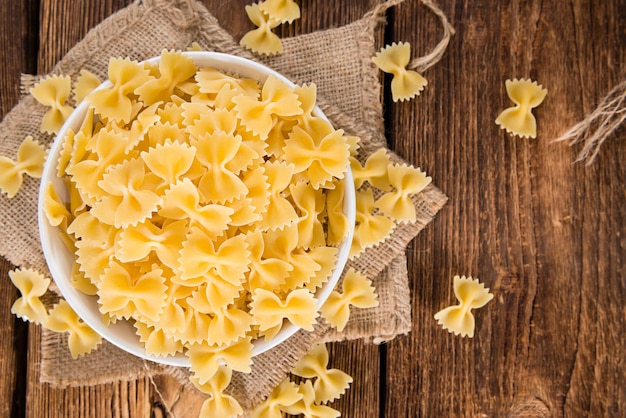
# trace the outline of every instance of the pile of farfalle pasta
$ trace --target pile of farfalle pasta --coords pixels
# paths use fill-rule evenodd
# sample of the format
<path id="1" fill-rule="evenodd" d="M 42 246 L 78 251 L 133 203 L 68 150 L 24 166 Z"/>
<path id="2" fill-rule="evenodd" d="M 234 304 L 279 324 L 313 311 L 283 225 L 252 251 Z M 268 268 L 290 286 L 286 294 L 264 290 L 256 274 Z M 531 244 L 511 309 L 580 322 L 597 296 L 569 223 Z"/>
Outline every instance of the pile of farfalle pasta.
<path id="1" fill-rule="evenodd" d="M 311 331 L 318 315 L 314 291 L 328 279 L 335 264 L 339 245 L 350 229 L 343 209 L 344 177 L 350 158 L 350 141 L 324 119 L 314 116 L 315 85 L 291 88 L 271 75 L 263 84 L 210 68 L 197 68 L 190 58 L 180 53 L 164 51 L 158 66 L 124 59 L 111 59 L 109 69 L 110 87 L 96 90 L 85 96 L 91 107 L 79 131 L 67 133 L 58 163 L 58 176 L 65 178 L 70 197 L 69 207 L 48 184 L 44 209 L 51 224 L 59 226 L 76 258 L 72 283 L 84 293 L 97 296 L 100 311 L 106 321 L 131 320 L 150 355 L 167 356 L 186 351 L 200 385 L 209 381 L 221 360 L 234 369 L 248 372 L 255 338 L 272 339 L 285 320 Z"/>
<path id="2" fill-rule="evenodd" d="M 432 180 L 417 168 L 392 163 L 385 149 L 375 152 L 361 163 L 357 158 L 359 138 L 347 135 L 313 114 L 316 98 L 315 85 L 289 86 L 271 75 L 264 83 L 209 68 L 197 68 L 189 57 L 177 51 L 163 51 L 158 64 L 140 63 L 127 59 L 110 59 L 108 74 L 111 85 L 95 89 L 101 81 L 84 70 L 74 85 L 74 96 L 91 104 L 79 130 L 67 132 L 55 169 L 66 185 L 69 200 L 64 202 L 51 184 L 44 184 L 44 209 L 48 222 L 58 228 L 75 260 L 71 282 L 79 291 L 96 296 L 104 322 L 131 321 L 148 355 L 167 356 L 183 353 L 190 359 L 193 384 L 208 395 L 201 416 L 235 416 L 242 411 L 236 400 L 224 393 L 233 371 L 250 372 L 255 338 L 272 339 L 286 321 L 310 331 L 320 318 L 341 331 L 347 324 L 351 307 L 370 308 L 378 305 L 376 292 L 368 278 L 351 268 L 343 273 L 341 284 L 318 310 L 315 291 L 329 279 L 337 260 L 338 248 L 351 227 L 344 212 L 345 173 L 349 164 L 353 172 L 357 211 L 354 237 L 349 254 L 353 258 L 390 236 L 397 223 L 415 221 L 415 209 L 410 197 L 424 189 Z M 21 294 L 12 309 L 16 315 L 57 332 L 66 333 L 73 358 L 88 353 L 99 345 L 102 339 L 81 320 L 64 299 L 49 309 L 41 301 L 51 281 L 33 269 L 18 268 L 9 275 Z M 310 380 L 296 384 L 285 380 L 260 408 L 259 417 L 282 412 L 338 416 L 338 412 L 324 404 L 343 394 L 352 379 L 340 371 L 326 372 L 327 353 L 313 351 L 319 366 L 294 368 L 293 373 Z M 57 133 L 73 109 L 67 102 L 72 90 L 70 77 L 53 76 L 42 79 L 30 92 L 41 103 L 49 107 L 41 126 L 42 132 Z M 40 176 L 47 150 L 31 138 L 25 139 L 16 161 L 3 157 L 13 170 L 0 183 L 0 189 L 10 197 L 19 192 L 22 175 Z"/>

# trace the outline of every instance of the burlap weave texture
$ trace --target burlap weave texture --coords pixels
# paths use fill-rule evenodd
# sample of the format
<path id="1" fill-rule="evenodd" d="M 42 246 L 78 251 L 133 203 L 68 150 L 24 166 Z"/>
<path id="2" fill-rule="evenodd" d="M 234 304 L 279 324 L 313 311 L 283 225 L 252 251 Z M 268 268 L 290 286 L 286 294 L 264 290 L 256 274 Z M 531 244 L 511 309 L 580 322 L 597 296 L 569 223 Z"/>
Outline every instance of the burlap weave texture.
<path id="1" fill-rule="evenodd" d="M 376 287 L 380 303 L 378 308 L 355 311 L 345 330 L 340 334 L 321 322 L 312 333 L 301 331 L 280 346 L 255 358 L 252 374 L 235 374 L 229 390 L 247 409 L 259 401 L 283 378 L 289 369 L 308 348 L 317 342 L 360 338 L 377 343 L 411 331 L 410 299 L 404 250 L 408 242 L 429 223 L 447 199 L 436 187 L 432 185 L 414 198 L 418 222 L 396 226 L 393 236 L 374 248 L 369 249 L 349 264 L 370 278 Z M 368 17 L 342 27 L 283 39 L 284 53 L 280 56 L 260 60 L 298 83 L 315 83 L 318 89 L 319 105 L 336 127 L 361 137 L 360 161 L 385 144 L 378 71 L 369 60 L 377 49 L 373 34 L 379 16 Z M 202 5 L 192 0 L 144 0 L 135 2 L 98 25 L 55 66 L 53 73 L 68 75 L 75 79 L 81 69 L 87 69 L 105 80 L 109 57 L 126 57 L 141 60 L 160 54 L 163 49 L 185 50 L 194 40 L 205 50 L 229 53 L 252 59 L 259 59 L 241 48 Z M 65 336 L 43 330 L 42 342 L 41 380 L 56 385 L 87 385 L 138 378 L 148 374 L 171 373 L 186 385 L 189 371 L 145 361 L 123 352 L 106 342 L 96 351 L 77 360 L 72 359 L 67 348 Z M 36 219 L 38 181 L 28 178 L 15 199 L 0 198 L 0 227 L 4 230 L 0 240 L 0 253 L 14 264 L 33 267 L 47 273 L 47 267 L 40 248 Z M 29 96 L 25 96 L 0 125 L 0 155 L 14 155 L 25 135 L 29 134 L 47 145 L 54 139 L 39 133 L 39 122 L 45 110 Z M 392 154 L 393 161 L 403 162 L 398 156 Z"/>

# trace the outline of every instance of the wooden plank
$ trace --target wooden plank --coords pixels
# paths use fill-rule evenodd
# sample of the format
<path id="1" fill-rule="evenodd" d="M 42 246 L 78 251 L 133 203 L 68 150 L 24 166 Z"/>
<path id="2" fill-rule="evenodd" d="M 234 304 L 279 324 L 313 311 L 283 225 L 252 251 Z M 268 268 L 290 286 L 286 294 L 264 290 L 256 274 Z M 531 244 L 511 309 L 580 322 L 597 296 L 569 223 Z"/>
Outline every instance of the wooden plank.
<path id="1" fill-rule="evenodd" d="M 18 102 L 19 94 L 20 73 L 35 72 L 36 58 L 34 52 L 37 47 L 36 31 L 38 10 L 36 1 L 29 0 L 21 2 L 0 2 L 0 60 L 3 64 L 0 68 L 0 119 Z M 0 374 L 0 416 L 18 416 L 23 414 L 25 405 L 26 377 L 24 371 L 26 367 L 26 349 L 28 338 L 28 325 L 10 313 L 10 308 L 19 295 L 17 290 L 9 280 L 8 273 L 14 267 L 7 261 L 0 257 L 0 305 L 3 311 L 0 317 Z"/>
<path id="2" fill-rule="evenodd" d="M 547 142 L 593 109 L 599 98 L 624 75 L 624 11 L 618 2 L 531 2 L 440 2 L 457 30 L 444 60 L 425 74 L 430 86 L 413 102 L 390 106 L 392 142 L 399 153 L 432 174 L 433 180 L 450 198 L 448 205 L 409 248 L 409 270 L 412 275 L 414 330 L 409 336 L 392 342 L 388 345 L 385 416 L 621 416 L 624 412 L 624 338 L 624 234 L 624 160 L 623 132 L 607 144 L 595 166 L 571 165 L 576 151 Z M 455 301 L 450 280 L 454 274 L 474 274 L 495 293 L 495 301 L 476 313 L 477 331 L 474 339 L 455 337 L 437 327 L 432 315 Z M 545 103 L 535 111 L 539 127 L 537 140 L 510 138 L 493 123 L 499 112 L 510 105 L 504 89 L 504 79 L 531 76 L 550 90 Z M 408 40 L 421 55 L 436 43 L 440 34 L 435 18 L 417 2 L 402 5 L 394 11 L 393 41 Z"/>

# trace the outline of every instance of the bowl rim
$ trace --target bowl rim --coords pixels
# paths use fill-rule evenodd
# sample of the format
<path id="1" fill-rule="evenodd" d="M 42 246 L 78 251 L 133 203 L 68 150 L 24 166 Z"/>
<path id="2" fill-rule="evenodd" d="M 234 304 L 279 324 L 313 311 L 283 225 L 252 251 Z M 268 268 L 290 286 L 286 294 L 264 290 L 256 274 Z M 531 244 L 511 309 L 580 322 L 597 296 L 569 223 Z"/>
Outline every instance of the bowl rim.
<path id="1" fill-rule="evenodd" d="M 139 339 L 132 324 L 125 320 L 105 326 L 98 308 L 97 297 L 84 294 L 74 287 L 70 282 L 67 268 L 63 269 L 58 261 L 59 257 L 76 257 L 62 243 L 58 228 L 51 226 L 47 219 L 43 206 L 47 186 L 51 182 L 63 201 L 68 201 L 68 192 L 62 178 L 57 177 L 57 161 L 66 136 L 70 129 L 77 131 L 85 117 L 90 106 L 84 99 L 74 109 L 57 134 L 50 148 L 42 173 L 38 197 L 38 222 L 39 236 L 43 253 L 51 275 L 61 294 L 81 319 L 104 339 L 126 352 L 147 360 L 173 366 L 190 367 L 189 359 L 185 353 L 178 353 L 173 356 L 156 356 L 148 354 Z M 210 67 L 243 77 L 252 78 L 262 83 L 271 75 L 293 88 L 296 84 L 276 71 L 258 62 L 234 55 L 209 51 L 188 51 L 181 54 L 191 57 L 198 69 Z M 345 184 L 343 209 L 349 223 L 348 234 L 338 248 L 337 260 L 330 278 L 315 294 L 318 310 L 327 299 L 339 280 L 347 263 L 354 232 L 356 213 L 356 194 L 349 162 L 343 180 Z M 271 340 L 259 339 L 253 340 L 253 357 L 261 354 L 279 345 L 296 333 L 301 328 L 285 320 L 280 330 Z M 322 118 L 333 125 L 316 103 L 313 111 L 314 115 Z M 161 57 L 157 56 L 139 62 L 154 64 L 160 62 Z M 111 82 L 107 79 L 95 89 L 102 89 L 111 86 Z M 121 332 L 125 338 L 115 337 Z M 96 305 L 95 310 L 86 305 Z M 133 342 L 128 342 L 129 337 Z"/>

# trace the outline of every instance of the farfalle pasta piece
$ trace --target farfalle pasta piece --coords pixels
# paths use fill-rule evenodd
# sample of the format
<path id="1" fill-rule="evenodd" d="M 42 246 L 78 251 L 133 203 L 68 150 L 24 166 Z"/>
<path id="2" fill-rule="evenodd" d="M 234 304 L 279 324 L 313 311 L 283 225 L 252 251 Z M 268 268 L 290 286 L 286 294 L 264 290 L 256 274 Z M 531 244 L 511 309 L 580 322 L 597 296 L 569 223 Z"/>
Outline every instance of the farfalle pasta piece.
<path id="1" fill-rule="evenodd" d="M 325 418 L 337 418 L 342 415 L 340 412 L 326 405 L 321 405 L 316 402 L 316 395 L 313 384 L 309 379 L 307 381 L 298 385 L 298 390 L 302 396 L 300 400 L 291 405 L 285 407 L 285 412 L 292 415 L 297 415 L 302 414 L 306 417 Z"/>
<path id="2" fill-rule="evenodd" d="M 407 69 L 411 59 L 410 44 L 401 42 L 397 44 L 395 42 L 381 49 L 371 60 L 383 71 L 394 75 L 391 84 L 392 98 L 394 102 L 407 100 L 411 99 L 420 93 L 427 84 L 427 80 L 416 71 Z"/>
<path id="3" fill-rule="evenodd" d="M 254 52 L 264 55 L 282 54 L 283 50 L 282 44 L 280 38 L 271 30 L 281 24 L 281 21 L 273 18 L 262 10 L 258 3 L 245 6 L 245 10 L 250 20 L 257 28 L 246 33 L 240 40 L 240 45 Z"/>
<path id="4" fill-rule="evenodd" d="M 259 3 L 259 7 L 264 14 L 268 15 L 271 19 L 276 20 L 282 23 L 291 23 L 295 20 L 300 18 L 300 9 L 297 3 L 292 0 L 266 0 Z"/>
<path id="5" fill-rule="evenodd" d="M 207 233 L 212 240 L 221 235 L 228 227 L 233 210 L 222 205 L 214 204 L 200 205 L 200 196 L 197 187 L 187 178 L 184 179 L 171 186 L 165 193 L 163 199 L 162 206 L 159 210 L 159 215 L 176 220 L 190 219 L 192 224 L 200 226 Z"/>
<path id="6" fill-rule="evenodd" d="M 156 123 L 160 121 L 160 116 L 158 116 L 157 112 L 160 102 L 137 111 L 137 114 L 133 114 L 133 119 L 129 127 L 123 127 L 117 122 L 111 123 L 110 125 L 114 132 L 121 134 L 125 144 L 124 153 L 129 154 L 131 150 L 136 149 L 145 138 L 146 135 Z"/>
<path id="7" fill-rule="evenodd" d="M 424 190 L 431 183 L 432 179 L 419 169 L 411 166 L 403 165 L 392 165 L 388 167 L 389 181 L 395 190 L 387 193 L 379 198 L 375 203 L 375 207 L 385 215 L 400 222 L 415 222 L 416 218 L 415 207 L 410 197 Z"/>
<path id="8" fill-rule="evenodd" d="M 47 328 L 55 332 L 64 332 L 68 333 L 68 343 L 71 355 L 75 359 L 82 355 L 89 353 L 99 345 L 102 341 L 102 337 L 82 321 L 65 300 L 61 300 L 49 313 L 47 320 L 43 325 Z"/>
<path id="9" fill-rule="evenodd" d="M 217 311 L 209 325 L 208 330 L 207 340 L 209 344 L 221 346 L 231 344 L 235 341 L 246 336 L 255 322 L 253 317 L 247 312 L 241 309 L 232 307 L 230 308 L 223 308 Z"/>
<path id="10" fill-rule="evenodd" d="M 227 346 L 221 346 L 202 344 L 193 344 L 189 346 L 188 353 L 190 364 L 190 369 L 194 378 L 202 385 L 210 381 L 218 371 L 221 364 L 224 364 L 234 370 L 244 373 L 251 373 L 253 345 L 247 337 Z"/>
<path id="11" fill-rule="evenodd" d="M 235 104 L 235 109 L 239 118 L 244 126 L 255 135 L 259 135 L 262 140 L 266 139 L 274 123 L 274 116 L 281 117 L 287 117 L 299 115 L 303 113 L 298 97 L 289 86 L 275 77 L 270 75 L 263 85 L 260 100 L 255 96 L 242 95 L 233 98 L 232 100 Z"/>
<path id="12" fill-rule="evenodd" d="M 269 188 L 269 194 L 266 212 L 258 227 L 264 230 L 268 229 L 272 230 L 283 227 L 295 221 L 298 217 L 293 205 L 281 194 L 288 187 L 291 182 L 294 170 L 294 165 L 280 162 L 270 162 L 265 165 L 265 174 Z"/>
<path id="13" fill-rule="evenodd" d="M 190 379 L 197 389 L 204 393 L 209 395 L 209 398 L 204 401 L 201 407 L 199 418 L 234 418 L 240 416 L 243 412 L 242 408 L 235 398 L 224 393 L 225 389 L 229 386 L 232 376 L 232 370 L 226 366 L 220 366 L 213 377 L 213 378 L 201 385 L 198 380 L 193 377 Z"/>
<path id="14" fill-rule="evenodd" d="M 123 123 L 127 123 L 131 120 L 133 109 L 133 103 L 130 95 L 139 87 L 147 82 L 152 78 L 148 69 L 143 65 L 129 59 L 112 58 L 109 62 L 108 69 L 108 78 L 112 84 L 111 87 L 95 90 L 84 99 L 91 103 L 97 114 L 106 119 Z"/>
<path id="15" fill-rule="evenodd" d="M 249 253 L 244 235 L 238 235 L 217 244 L 201 229 L 197 227 L 192 227 L 187 239 L 183 244 L 179 260 L 182 279 L 194 281 L 198 278 L 205 278 L 209 276 L 216 276 L 234 285 L 241 283 L 245 274 L 249 269 Z"/>
<path id="16" fill-rule="evenodd" d="M 66 230 L 73 217 L 64 202 L 63 202 L 54 188 L 53 184 L 50 182 L 45 187 L 43 198 L 43 209 L 49 223 L 53 226 L 59 226 L 62 232 Z"/>
<path id="17" fill-rule="evenodd" d="M 339 251 L 337 247 L 319 246 L 312 249 L 306 253 L 311 260 L 319 266 L 319 269 L 315 268 L 315 273 L 303 286 L 313 292 L 319 287 L 321 287 L 330 277 L 336 264 L 338 253 Z"/>
<path id="18" fill-rule="evenodd" d="M 480 308 L 487 304 L 493 297 L 493 294 L 489 293 L 489 289 L 484 287 L 478 280 L 471 277 L 460 276 L 456 275 L 453 280 L 453 286 L 454 292 L 459 304 L 443 309 L 435 314 L 435 318 L 443 328 L 456 335 L 473 337 L 475 329 L 475 320 L 471 310 Z"/>
<path id="19" fill-rule="evenodd" d="M 40 178 L 42 174 L 44 164 L 47 152 L 44 147 L 37 142 L 29 135 L 24 139 L 19 148 L 17 154 L 17 159 L 15 162 L 8 157 L 0 156 L 0 191 L 5 194 L 10 198 L 14 197 L 22 186 L 24 173 L 34 178 Z"/>
<path id="20" fill-rule="evenodd" d="M 242 145 L 242 138 L 238 135 L 232 135 L 219 131 L 212 134 L 208 133 L 201 138 L 192 143 L 196 148 L 196 157 L 207 169 L 206 173 L 201 177 L 198 186 L 199 191 L 207 199 L 214 203 L 223 203 L 227 201 L 231 201 L 247 193 L 247 189 L 244 183 L 234 172 L 239 171 L 247 166 L 248 161 L 244 162 L 241 166 L 232 171 L 225 166 L 235 158 Z"/>
<path id="21" fill-rule="evenodd" d="M 278 386 L 276 386 L 266 399 L 256 407 L 251 414 L 251 418 L 282 418 L 282 412 L 287 408 L 292 406 L 303 398 L 303 394 L 299 392 L 297 385 L 289 380 L 289 378 L 284 378 Z"/>
<path id="22" fill-rule="evenodd" d="M 265 252 L 266 256 L 281 259 L 287 261 L 293 268 L 279 289 L 285 292 L 307 285 L 311 280 L 322 268 L 316 261 L 312 255 L 301 248 L 297 248 L 298 240 L 298 232 L 296 224 L 292 224 L 281 229 L 264 232 Z"/>
<path id="23" fill-rule="evenodd" d="M 212 68 L 202 68 L 197 73 L 195 77 L 199 88 L 199 92 L 209 94 L 219 94 L 225 86 L 234 91 L 236 95 L 246 95 L 254 97 L 258 96 L 260 92 L 260 88 L 259 84 L 256 80 L 248 78 L 241 78 L 226 74 L 219 70 Z M 217 106 L 216 109 L 222 108 Z"/>
<path id="24" fill-rule="evenodd" d="M 388 175 L 388 167 L 390 164 L 390 159 L 385 148 L 381 148 L 368 157 L 363 167 L 356 158 L 352 157 L 350 159 L 351 168 L 354 181 L 355 189 L 359 189 L 366 181 L 376 188 L 386 191 L 390 189 L 390 185 Z"/>
<path id="25" fill-rule="evenodd" d="M 254 292 L 255 289 L 262 288 L 268 290 L 272 290 L 280 287 L 285 281 L 289 274 L 294 268 L 290 263 L 280 258 L 272 257 L 265 251 L 265 243 L 262 232 L 257 229 L 247 234 L 246 239 L 250 253 L 251 268 L 248 274 L 247 284 L 249 292 Z"/>
<path id="26" fill-rule="evenodd" d="M 306 289 L 297 289 L 289 292 L 284 300 L 274 293 L 263 289 L 257 289 L 253 295 L 250 305 L 252 314 L 258 322 L 261 333 L 280 324 L 286 319 L 293 324 L 311 332 L 318 316 L 316 305 L 316 300 L 313 294 Z"/>
<path id="27" fill-rule="evenodd" d="M 216 275 L 209 275 L 206 277 L 200 277 L 193 280 L 187 280 L 183 282 L 186 284 L 195 284 L 198 286 L 187 301 L 193 308 L 201 312 L 212 313 L 218 312 L 233 303 L 244 289 L 244 282 L 233 282 Z"/>
<path id="28" fill-rule="evenodd" d="M 385 240 L 395 228 L 395 223 L 387 217 L 380 215 L 374 213 L 375 204 L 373 192 L 370 188 L 356 192 L 356 223 L 352 247 L 350 254 L 352 256 L 365 249 L 372 247 Z"/>
<path id="29" fill-rule="evenodd" d="M 345 187 L 344 182 L 336 182 L 334 189 L 326 191 L 326 203 L 325 205 L 327 221 L 327 234 L 326 241 L 328 245 L 338 246 L 346 237 L 349 231 L 350 226 L 346 215 L 343 210 L 343 205 L 345 193 Z"/>
<path id="30" fill-rule="evenodd" d="M 101 82 L 98 77 L 94 74 L 85 69 L 81 69 L 78 77 L 74 86 L 74 97 L 76 102 L 79 103 L 101 84 Z"/>
<path id="31" fill-rule="evenodd" d="M 306 131 L 297 126 L 291 132 L 285 144 L 283 157 L 285 161 L 294 165 L 294 173 L 306 172 L 313 188 L 318 189 L 328 181 L 334 178 L 343 179 L 349 160 L 349 148 L 343 137 L 343 130 L 332 130 L 331 133 L 311 136 L 311 131 Z"/>
<path id="32" fill-rule="evenodd" d="M 132 262 L 139 261 L 147 257 L 151 252 L 155 253 L 160 261 L 171 269 L 176 269 L 178 266 L 178 261 L 182 244 L 185 240 L 188 232 L 187 221 L 183 220 L 169 222 L 161 227 L 147 220 L 135 226 L 130 226 L 120 232 L 116 241 L 116 248 L 115 253 L 117 258 L 123 262 Z"/>
<path id="33" fill-rule="evenodd" d="M 315 190 L 309 183 L 299 182 L 290 186 L 289 189 L 293 200 L 300 213 L 297 223 L 298 233 L 298 247 L 310 248 L 324 245 L 326 241 L 324 229 L 319 217 L 325 206 L 325 200 L 321 190 Z"/>
<path id="34" fill-rule="evenodd" d="M 196 148 L 185 143 L 181 143 L 177 141 L 172 142 L 169 138 L 162 143 L 141 153 L 141 157 L 150 171 L 163 179 L 165 185 L 169 186 L 178 182 L 182 176 L 188 172 L 194 163 Z"/>
<path id="35" fill-rule="evenodd" d="M 12 283 L 19 291 L 21 295 L 13 304 L 11 308 L 11 313 L 26 321 L 41 324 L 46 322 L 48 314 L 46 308 L 40 298 L 45 294 L 51 281 L 40 273 L 32 269 L 21 268 L 9 271 L 9 276 Z"/>
<path id="36" fill-rule="evenodd" d="M 148 106 L 158 102 L 164 102 L 169 101 L 177 86 L 195 75 L 197 69 L 192 59 L 177 51 L 169 51 L 165 50 L 161 53 L 158 68 L 158 76 L 147 81 L 136 88 L 134 92 L 144 104 Z"/>
<path id="37" fill-rule="evenodd" d="M 41 131 L 50 134 L 54 134 L 58 133 L 63 124 L 75 108 L 66 104 L 66 102 L 70 96 L 71 92 L 71 80 L 69 76 L 48 76 L 39 82 L 29 90 L 30 94 L 41 104 L 50 108 L 44 115 L 41 122 Z"/>
<path id="38" fill-rule="evenodd" d="M 340 370 L 332 368 L 328 368 L 329 354 L 325 344 L 319 344 L 308 351 L 294 366 L 291 372 L 298 376 L 309 379 L 315 379 L 313 386 L 315 394 L 315 401 L 318 403 L 326 403 L 334 400 L 343 395 L 353 381 L 352 377 Z"/>
<path id="39" fill-rule="evenodd" d="M 122 163 L 110 169 L 97 184 L 108 194 L 100 201 L 95 203 L 91 211 L 95 217 L 107 224 L 113 225 L 117 228 L 124 228 L 142 222 L 157 210 L 163 199 L 153 191 L 150 187 L 145 185 L 147 179 L 145 165 L 141 159 L 133 159 Z"/>
<path id="40" fill-rule="evenodd" d="M 166 298 L 166 287 L 162 269 L 155 268 L 144 274 L 139 274 L 133 269 L 129 270 L 125 265 L 112 261 L 109 267 L 100 278 L 98 289 L 98 300 L 100 313 L 107 314 L 119 319 L 128 319 L 132 317 L 138 317 L 153 321 L 158 320 L 164 306 Z"/>
<path id="41" fill-rule="evenodd" d="M 167 335 L 163 329 L 157 328 L 140 321 L 136 321 L 134 325 L 136 332 L 148 355 L 159 357 L 165 357 L 172 356 L 183 351 L 184 347 L 182 343 Z"/>
<path id="42" fill-rule="evenodd" d="M 71 161 L 69 166 L 65 170 L 81 193 L 81 196 L 90 204 L 105 196 L 106 192 L 99 186 L 99 181 L 103 179 L 104 174 L 111 166 L 119 164 L 123 162 L 126 155 L 125 149 L 126 143 L 121 133 L 117 133 L 112 130 L 104 128 L 90 139 L 83 135 L 77 133 L 74 138 L 73 152 L 72 159 L 76 158 L 75 162 Z M 88 141 L 93 143 L 94 156 L 88 159 L 84 159 L 82 155 L 87 153 Z"/>
<path id="43" fill-rule="evenodd" d="M 379 303 L 377 299 L 377 295 L 371 281 L 350 267 L 343 280 L 342 287 L 342 292 L 333 290 L 324 304 L 320 309 L 322 316 L 340 332 L 344 330 L 349 318 L 351 305 L 360 309 L 376 307 Z"/>
<path id="44" fill-rule="evenodd" d="M 496 124 L 509 133 L 522 137 L 536 138 L 536 120 L 531 111 L 542 103 L 547 94 L 547 90 L 545 89 L 535 81 L 533 82 L 525 79 L 506 80 L 505 84 L 508 96 L 516 105 L 506 109 L 500 113 L 496 120 Z"/>

